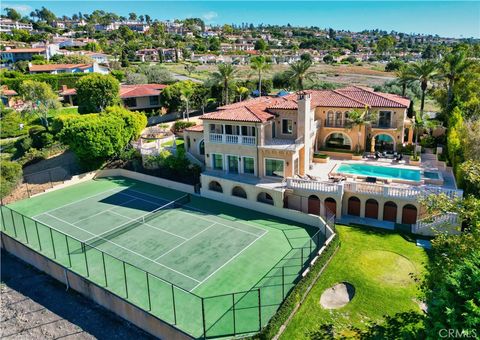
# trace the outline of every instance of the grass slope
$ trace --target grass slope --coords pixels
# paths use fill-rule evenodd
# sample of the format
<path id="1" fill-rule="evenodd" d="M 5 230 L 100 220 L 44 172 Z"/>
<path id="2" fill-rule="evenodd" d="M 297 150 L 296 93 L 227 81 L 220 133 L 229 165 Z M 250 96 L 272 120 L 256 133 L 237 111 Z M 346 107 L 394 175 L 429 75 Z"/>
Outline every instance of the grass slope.
<path id="1" fill-rule="evenodd" d="M 362 328 L 368 323 L 380 321 L 385 314 L 392 315 L 399 312 L 415 310 L 421 312 L 415 300 L 419 298 L 420 293 L 411 272 L 420 279 L 424 272 L 424 265 L 427 260 L 426 252 L 400 235 L 392 232 L 375 231 L 345 226 L 338 226 L 337 230 L 340 237 L 341 246 L 336 254 L 283 334 L 281 339 L 307 339 L 311 331 L 316 330 L 321 324 L 332 324 L 337 335 L 349 336 L 347 330 L 350 326 Z M 319 302 L 323 291 L 337 283 L 346 281 L 354 285 L 356 290 L 353 300 L 344 307 L 336 310 L 327 310 L 322 308 Z"/>

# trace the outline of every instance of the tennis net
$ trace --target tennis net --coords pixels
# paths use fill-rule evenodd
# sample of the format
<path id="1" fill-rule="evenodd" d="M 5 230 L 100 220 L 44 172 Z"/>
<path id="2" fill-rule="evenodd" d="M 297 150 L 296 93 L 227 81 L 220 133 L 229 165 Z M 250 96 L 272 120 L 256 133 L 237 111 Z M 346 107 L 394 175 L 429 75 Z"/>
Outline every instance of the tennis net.
<path id="1" fill-rule="evenodd" d="M 132 230 L 141 225 L 151 220 L 160 216 L 169 210 L 180 207 L 190 202 L 191 198 L 190 193 L 183 196 L 160 207 L 148 213 L 130 221 L 121 225 L 118 227 L 98 235 L 92 237 L 84 241 L 82 247 L 82 251 L 85 251 L 85 245 L 92 247 L 96 247 L 109 241 L 127 232 Z"/>

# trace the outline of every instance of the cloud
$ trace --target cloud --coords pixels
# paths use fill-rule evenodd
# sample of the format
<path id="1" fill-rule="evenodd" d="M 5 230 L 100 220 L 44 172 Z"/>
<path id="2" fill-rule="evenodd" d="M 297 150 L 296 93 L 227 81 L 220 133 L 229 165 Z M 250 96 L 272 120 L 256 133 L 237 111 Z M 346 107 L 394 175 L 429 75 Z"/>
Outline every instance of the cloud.
<path id="1" fill-rule="evenodd" d="M 205 12 L 202 16 L 203 19 L 207 21 L 212 21 L 210 20 L 214 19 L 218 17 L 218 14 L 216 12 L 212 11 L 206 13 Z"/>
<path id="2" fill-rule="evenodd" d="M 32 7 L 28 5 L 22 4 L 14 4 L 2 3 L 1 8 L 2 6 L 2 10 L 6 8 L 10 8 L 14 9 L 19 12 L 24 13 L 29 13 L 32 9 Z"/>

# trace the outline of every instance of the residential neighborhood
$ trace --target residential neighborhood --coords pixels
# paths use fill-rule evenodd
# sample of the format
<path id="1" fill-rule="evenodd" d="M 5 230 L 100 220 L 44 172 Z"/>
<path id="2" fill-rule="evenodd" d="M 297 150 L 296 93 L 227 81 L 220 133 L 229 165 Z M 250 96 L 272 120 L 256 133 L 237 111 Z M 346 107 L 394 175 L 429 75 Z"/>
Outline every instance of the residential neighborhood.
<path id="1" fill-rule="evenodd" d="M 222 2 L 70 2 L 12 2 L 1 4 L 0 31 L 0 243 L 2 254 L 0 337 L 21 339 L 80 338 L 238 339 L 418 339 L 477 338 L 480 334 L 480 133 L 480 35 L 479 3 L 365 2 L 256 3 Z M 428 19 L 418 17 L 428 11 Z"/>

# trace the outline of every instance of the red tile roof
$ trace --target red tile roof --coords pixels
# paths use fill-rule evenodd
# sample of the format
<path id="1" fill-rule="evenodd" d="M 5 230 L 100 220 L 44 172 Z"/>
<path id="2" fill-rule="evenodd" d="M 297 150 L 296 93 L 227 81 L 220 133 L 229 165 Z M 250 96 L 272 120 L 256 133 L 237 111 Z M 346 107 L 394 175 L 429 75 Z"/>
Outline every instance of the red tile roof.
<path id="1" fill-rule="evenodd" d="M 396 95 L 377 92 L 374 92 L 373 89 L 355 86 L 351 86 L 342 89 L 334 90 L 308 90 L 304 92 L 311 94 L 311 108 L 320 107 L 337 107 L 354 108 L 375 107 L 402 108 L 408 108 L 410 104 L 410 99 Z M 220 107 L 214 112 L 203 115 L 200 119 L 215 120 L 255 122 L 264 122 L 274 117 L 274 114 L 268 110 L 275 109 L 298 110 L 297 98 L 297 94 L 295 93 L 280 97 L 275 97 L 267 96 L 248 100 Z"/>
<path id="2" fill-rule="evenodd" d="M 120 97 L 123 98 L 141 97 L 148 96 L 158 96 L 161 92 L 167 85 L 159 84 L 139 84 L 137 85 L 122 85 L 120 89 Z"/>
<path id="3" fill-rule="evenodd" d="M 51 71 L 69 69 L 74 69 L 76 68 L 85 69 L 89 68 L 93 66 L 92 64 L 47 64 L 45 65 L 33 65 L 29 66 L 29 70 L 34 72 Z"/>
<path id="4" fill-rule="evenodd" d="M 15 90 L 8 89 L 4 89 L 1 91 L 1 95 L 2 94 L 6 96 L 14 96 L 18 94 Z"/>
<path id="5" fill-rule="evenodd" d="M 0 52 L 4 53 L 36 53 L 45 52 L 47 48 L 43 47 L 41 48 L 21 48 L 11 49 L 3 51 Z"/>
<path id="6" fill-rule="evenodd" d="M 196 126 L 189 127 L 184 130 L 185 131 L 199 132 L 203 132 L 204 130 L 204 126 L 202 125 L 194 125 Z"/>

